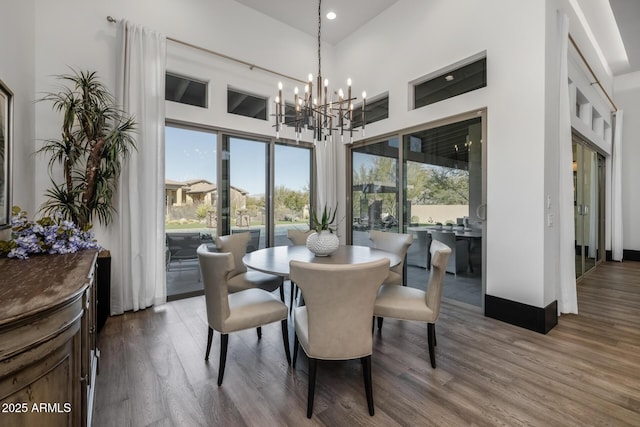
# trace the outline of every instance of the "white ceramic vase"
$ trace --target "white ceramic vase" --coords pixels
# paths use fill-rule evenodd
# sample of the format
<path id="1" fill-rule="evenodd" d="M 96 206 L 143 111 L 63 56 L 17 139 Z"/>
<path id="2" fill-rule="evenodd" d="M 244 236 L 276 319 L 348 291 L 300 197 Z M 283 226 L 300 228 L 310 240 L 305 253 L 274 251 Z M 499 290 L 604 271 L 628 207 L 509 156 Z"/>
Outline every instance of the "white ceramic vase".
<path id="1" fill-rule="evenodd" d="M 327 230 L 321 230 L 323 231 L 313 233 L 308 236 L 306 243 L 307 248 L 317 256 L 327 256 L 336 251 L 339 246 L 339 239 L 337 235 Z"/>

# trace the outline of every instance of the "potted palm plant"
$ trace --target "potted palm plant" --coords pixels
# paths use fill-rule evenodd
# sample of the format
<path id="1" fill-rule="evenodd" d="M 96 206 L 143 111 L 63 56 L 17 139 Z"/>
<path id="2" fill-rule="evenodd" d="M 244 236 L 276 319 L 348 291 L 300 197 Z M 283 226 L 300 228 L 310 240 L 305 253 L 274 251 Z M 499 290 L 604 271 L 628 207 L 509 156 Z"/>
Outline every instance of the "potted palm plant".
<path id="1" fill-rule="evenodd" d="M 59 91 L 46 94 L 41 100 L 53 103 L 54 110 L 62 114 L 61 135 L 59 139 L 46 140 L 38 152 L 49 156 L 49 169 L 52 186 L 46 193 L 47 199 L 41 209 L 45 214 L 59 215 L 75 224 L 83 231 L 90 230 L 94 219 L 106 227 L 111 223 L 115 211 L 113 201 L 123 161 L 127 159 L 131 151 L 135 149 L 134 133 L 136 126 L 135 119 L 116 106 L 113 96 L 98 78 L 96 72 L 73 70 L 73 73 L 57 76 L 65 84 Z M 111 258 L 109 251 L 102 251 L 98 259 L 98 299 L 103 303 L 98 305 L 98 328 L 102 326 L 109 311 L 110 273 Z M 58 183 L 54 178 L 54 171 L 58 165 L 62 166 L 62 180 Z"/>
<path id="2" fill-rule="evenodd" d="M 337 212 L 337 207 L 334 209 L 329 208 L 325 205 L 320 217 L 314 209 L 311 214 L 311 229 L 316 231 L 307 237 L 307 248 L 317 256 L 327 256 L 336 251 L 339 246 L 339 237 L 334 233 L 335 229 L 334 224 Z"/>
<path id="3" fill-rule="evenodd" d="M 133 136 L 136 124 L 133 117 L 129 117 L 115 105 L 113 97 L 107 89 L 99 80 L 95 72 L 83 71 L 57 77 L 68 85 L 58 92 L 46 94 L 42 100 L 53 102 L 53 108 L 63 115 L 60 139 L 46 140 L 39 152 L 49 155 L 49 168 L 52 186 L 46 193 L 48 199 L 41 209 L 45 214 L 59 213 L 82 229 L 90 228 L 93 219 L 97 218 L 102 225 L 109 225 L 114 211 L 113 198 L 116 189 L 122 162 L 136 146 Z M 57 164 L 62 166 L 63 179 L 59 184 L 53 179 L 53 171 Z"/>

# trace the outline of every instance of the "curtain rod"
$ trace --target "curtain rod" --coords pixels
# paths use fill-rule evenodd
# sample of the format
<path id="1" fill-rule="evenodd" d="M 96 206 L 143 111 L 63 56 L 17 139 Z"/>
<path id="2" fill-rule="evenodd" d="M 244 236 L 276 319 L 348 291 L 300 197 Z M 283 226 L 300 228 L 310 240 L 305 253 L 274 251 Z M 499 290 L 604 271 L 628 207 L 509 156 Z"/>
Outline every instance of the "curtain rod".
<path id="1" fill-rule="evenodd" d="M 569 33 L 569 39 L 574 47 L 578 53 L 580 57 L 595 80 L 593 84 L 597 84 L 608 100 L 614 109 L 614 113 L 618 111 L 618 109 L 614 102 L 602 85 L 600 81 L 586 59 L 582 52 L 573 38 Z"/>
<path id="2" fill-rule="evenodd" d="M 263 67 L 257 65 L 222 53 L 218 52 L 199 46 L 170 37 L 166 37 L 167 40 L 190 48 L 198 50 L 247 66 L 251 70 L 257 69 L 262 71 L 282 77 L 290 80 L 299 82 L 304 84 L 309 82 Z M 106 20 L 111 23 L 117 23 L 117 20 L 111 16 L 107 16 Z"/>

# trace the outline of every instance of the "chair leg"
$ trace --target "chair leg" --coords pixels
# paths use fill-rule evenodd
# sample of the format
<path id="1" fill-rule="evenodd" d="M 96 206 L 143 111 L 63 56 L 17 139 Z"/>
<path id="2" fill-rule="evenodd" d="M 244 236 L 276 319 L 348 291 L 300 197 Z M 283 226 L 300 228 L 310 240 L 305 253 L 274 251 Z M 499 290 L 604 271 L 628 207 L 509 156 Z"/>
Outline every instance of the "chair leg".
<path id="1" fill-rule="evenodd" d="M 288 326 L 287 319 L 283 319 L 281 322 L 282 336 L 284 345 L 285 353 L 288 364 L 289 365 L 291 365 L 291 360 L 289 342 L 288 330 Z"/>
<path id="2" fill-rule="evenodd" d="M 295 369 L 297 358 L 298 351 L 299 345 L 299 341 L 297 336 L 298 335 L 294 333 L 294 349 L 293 356 L 292 367 Z"/>
<path id="3" fill-rule="evenodd" d="M 316 368 L 317 360 L 309 357 L 309 371 L 308 394 L 308 401 L 307 414 L 307 418 L 312 418 L 314 398 L 316 375 Z"/>
<path id="4" fill-rule="evenodd" d="M 433 328 L 433 337 L 434 347 L 437 347 L 437 341 L 436 337 L 437 335 L 435 331 L 435 324 L 432 325 L 434 325 Z"/>
<path id="5" fill-rule="evenodd" d="M 369 413 L 372 417 L 374 414 L 374 406 L 372 390 L 371 369 L 371 356 L 370 355 L 361 358 L 366 396 L 368 405 Z"/>
<path id="6" fill-rule="evenodd" d="M 228 334 L 221 334 L 221 347 L 219 367 L 218 386 L 222 385 L 224 374 L 226 362 L 227 349 L 228 345 Z"/>
<path id="7" fill-rule="evenodd" d="M 213 330 L 210 326 L 208 329 L 207 348 L 206 347 L 205 361 L 208 361 L 211 347 L 213 335 Z"/>
<path id="8" fill-rule="evenodd" d="M 383 323 L 384 318 L 382 317 L 377 317 L 378 329 L 381 330 Z"/>
<path id="9" fill-rule="evenodd" d="M 257 326 L 256 332 L 257 330 L 257 335 L 258 339 L 261 339 L 262 335 L 262 331 L 260 325 L 258 328 Z"/>
<path id="10" fill-rule="evenodd" d="M 279 288 L 280 298 L 283 303 L 285 302 L 284 289 L 284 281 L 280 286 Z"/>
<path id="11" fill-rule="evenodd" d="M 435 351 L 434 347 L 435 339 L 435 325 L 432 323 L 428 323 L 428 343 L 430 359 L 431 364 L 432 368 L 436 369 L 435 356 Z"/>
<path id="12" fill-rule="evenodd" d="M 294 303 L 295 297 L 294 298 L 294 293 L 298 293 L 296 291 L 296 286 L 294 282 L 292 280 L 290 283 L 290 301 L 289 314 L 291 315 Z"/>

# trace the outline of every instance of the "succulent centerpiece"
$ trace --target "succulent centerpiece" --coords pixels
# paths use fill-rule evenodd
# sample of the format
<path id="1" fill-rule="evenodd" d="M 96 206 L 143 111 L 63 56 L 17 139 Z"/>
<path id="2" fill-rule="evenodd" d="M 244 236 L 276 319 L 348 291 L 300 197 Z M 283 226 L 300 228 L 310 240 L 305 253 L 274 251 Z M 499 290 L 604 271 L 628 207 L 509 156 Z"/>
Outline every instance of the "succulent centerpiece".
<path id="1" fill-rule="evenodd" d="M 339 246 L 339 237 L 334 233 L 335 229 L 334 223 L 336 218 L 337 208 L 333 209 L 329 208 L 325 205 L 320 217 L 314 209 L 311 215 L 312 224 L 310 228 L 316 231 L 308 236 L 306 244 L 307 248 L 317 256 L 327 256 L 336 251 Z"/>

